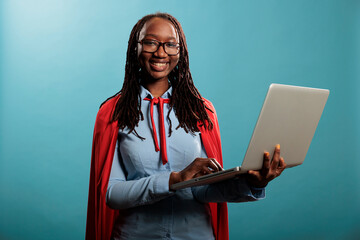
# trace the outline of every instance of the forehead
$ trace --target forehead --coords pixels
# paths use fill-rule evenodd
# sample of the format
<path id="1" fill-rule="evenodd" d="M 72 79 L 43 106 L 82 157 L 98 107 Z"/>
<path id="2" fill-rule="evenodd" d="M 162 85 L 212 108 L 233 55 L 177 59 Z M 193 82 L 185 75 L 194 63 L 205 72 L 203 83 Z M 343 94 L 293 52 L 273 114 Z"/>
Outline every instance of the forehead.
<path id="1" fill-rule="evenodd" d="M 142 40 L 144 37 L 149 36 L 157 38 L 159 40 L 164 41 L 173 39 L 178 40 L 178 35 L 176 30 L 172 23 L 168 20 L 162 18 L 156 17 L 154 17 L 147 21 L 144 25 L 142 29 L 139 34 L 139 40 Z"/>

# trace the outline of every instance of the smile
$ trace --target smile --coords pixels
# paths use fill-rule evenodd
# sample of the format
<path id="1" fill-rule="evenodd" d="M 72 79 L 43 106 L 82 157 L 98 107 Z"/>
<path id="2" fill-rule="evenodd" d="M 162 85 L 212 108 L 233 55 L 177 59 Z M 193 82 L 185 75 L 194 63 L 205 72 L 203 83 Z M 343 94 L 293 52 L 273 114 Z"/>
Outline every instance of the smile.
<path id="1" fill-rule="evenodd" d="M 150 66 L 153 71 L 160 72 L 165 71 L 168 67 L 168 62 L 150 62 Z"/>
<path id="2" fill-rule="evenodd" d="M 167 63 L 158 63 L 153 62 L 150 64 L 160 67 L 166 66 Z"/>

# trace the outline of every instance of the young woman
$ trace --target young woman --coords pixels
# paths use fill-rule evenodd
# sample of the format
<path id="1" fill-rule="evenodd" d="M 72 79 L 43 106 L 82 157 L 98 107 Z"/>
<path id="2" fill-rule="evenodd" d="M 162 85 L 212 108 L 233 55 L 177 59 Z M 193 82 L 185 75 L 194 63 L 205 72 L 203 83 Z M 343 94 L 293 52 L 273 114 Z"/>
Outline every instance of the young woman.
<path id="1" fill-rule="evenodd" d="M 94 133 L 91 167 L 86 239 L 205 239 L 228 240 L 228 226 L 226 202 L 253 201 L 264 197 L 265 192 L 264 188 L 271 180 L 280 175 L 286 166 L 280 155 L 280 146 L 276 146 L 273 160 L 269 160 L 269 153 L 265 153 L 263 170 L 250 172 L 238 178 L 214 184 L 173 191 L 169 188 L 172 184 L 220 170 L 222 165 L 220 134 L 215 110 L 210 102 L 202 97 L 194 85 L 189 68 L 189 61 L 185 37 L 179 22 L 169 14 L 158 13 L 142 17 L 134 27 L 129 38 L 124 84 L 120 92 L 103 103 L 97 116 Z"/>

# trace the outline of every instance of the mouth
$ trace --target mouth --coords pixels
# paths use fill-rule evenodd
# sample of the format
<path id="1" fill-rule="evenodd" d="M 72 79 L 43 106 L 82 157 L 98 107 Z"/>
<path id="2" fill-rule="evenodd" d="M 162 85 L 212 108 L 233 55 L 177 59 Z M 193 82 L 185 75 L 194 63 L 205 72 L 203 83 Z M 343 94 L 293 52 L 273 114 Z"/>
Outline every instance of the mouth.
<path id="1" fill-rule="evenodd" d="M 167 62 L 150 62 L 150 64 L 151 68 L 155 71 L 164 71 L 167 67 L 169 63 Z"/>

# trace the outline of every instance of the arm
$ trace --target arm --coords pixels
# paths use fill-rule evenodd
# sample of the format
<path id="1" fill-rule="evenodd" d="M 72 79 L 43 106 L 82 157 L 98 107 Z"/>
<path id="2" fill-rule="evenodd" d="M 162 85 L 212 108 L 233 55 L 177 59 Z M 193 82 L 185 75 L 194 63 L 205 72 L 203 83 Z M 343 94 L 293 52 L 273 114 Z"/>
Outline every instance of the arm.
<path id="1" fill-rule="evenodd" d="M 249 185 L 245 175 L 239 176 L 239 177 L 208 185 L 192 187 L 192 192 L 194 196 L 198 201 L 203 202 L 240 202 L 255 201 L 260 199 L 265 198 L 265 188 L 254 188 Z M 201 156 L 203 157 L 207 157 L 204 147 L 203 146 Z"/>
<path id="2" fill-rule="evenodd" d="M 218 183 L 205 186 L 191 188 L 195 197 L 195 198 L 202 202 L 222 202 L 226 201 L 233 202 L 254 201 L 265 197 L 265 188 L 268 183 L 280 175 L 286 167 L 284 160 L 280 155 L 280 145 L 276 145 L 274 152 L 273 158 L 270 162 L 269 153 L 265 151 L 264 156 L 263 167 L 258 171 L 249 170 L 247 174 L 242 175 L 237 179 L 233 179 Z"/>
<path id="3" fill-rule="evenodd" d="M 174 194 L 174 193 L 169 191 L 169 182 L 170 172 L 164 172 L 135 180 L 127 181 L 125 172 L 124 168 L 121 163 L 121 157 L 118 148 L 118 142 L 115 150 L 107 191 L 106 198 L 106 202 L 109 207 L 115 209 L 125 209 L 142 205 L 152 204 Z"/>
<path id="4" fill-rule="evenodd" d="M 246 180 L 245 176 L 240 176 L 240 177 L 220 182 L 208 185 L 192 187 L 192 191 L 194 196 L 198 201 L 203 202 L 241 202 L 254 201 L 265 198 L 265 188 L 254 188 L 250 187 Z"/>

